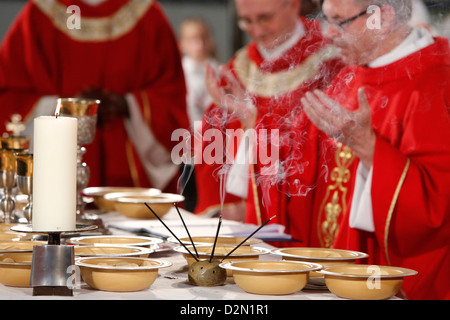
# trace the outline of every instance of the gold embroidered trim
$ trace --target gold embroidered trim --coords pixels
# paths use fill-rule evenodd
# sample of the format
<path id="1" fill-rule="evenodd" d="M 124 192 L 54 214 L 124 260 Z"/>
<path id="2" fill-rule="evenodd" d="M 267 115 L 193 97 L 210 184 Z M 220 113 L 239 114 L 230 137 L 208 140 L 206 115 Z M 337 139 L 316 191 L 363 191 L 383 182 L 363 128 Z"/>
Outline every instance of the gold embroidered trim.
<path id="1" fill-rule="evenodd" d="M 55 0 L 33 0 L 39 9 L 51 19 L 55 27 L 74 40 L 89 42 L 98 42 L 114 40 L 122 36 L 132 30 L 140 19 L 143 17 L 147 10 L 152 4 L 154 0 L 130 0 L 128 4 L 119 9 L 116 13 L 108 17 L 96 18 L 81 17 L 81 29 L 69 29 L 67 26 L 67 21 L 71 14 L 67 12 L 67 7 Z"/>
<path id="2" fill-rule="evenodd" d="M 277 95 L 284 94 L 297 88 L 304 83 L 314 78 L 317 74 L 323 62 L 330 59 L 340 56 L 338 52 L 333 46 L 327 46 L 317 53 L 310 56 L 301 64 L 287 70 L 274 73 L 263 73 L 254 62 L 249 59 L 247 48 L 242 48 L 237 52 L 234 64 L 234 68 L 239 79 L 248 91 L 253 94 L 263 97 L 271 97 Z"/>
<path id="3" fill-rule="evenodd" d="M 385 245 L 385 252 L 388 265 L 390 265 L 390 260 L 388 250 L 388 240 L 390 224 L 392 219 L 392 217 L 398 198 L 401 189 L 406 178 L 406 176 L 409 170 L 410 164 L 410 159 L 408 158 L 407 162 L 394 194 L 389 210 L 386 222 L 385 231 L 385 235 L 384 239 Z"/>
<path id="4" fill-rule="evenodd" d="M 351 149 L 341 143 L 338 143 L 335 155 L 336 166 L 330 174 L 330 180 L 335 182 L 334 184 L 327 187 L 327 191 L 319 211 L 318 234 L 322 247 L 332 247 L 335 238 L 339 229 L 338 219 L 341 213 L 346 211 L 347 207 L 346 196 L 348 188 L 343 185 L 351 179 L 351 172 L 349 168 L 354 161 L 355 157 Z M 321 216 L 325 213 L 325 220 L 322 222 Z"/>

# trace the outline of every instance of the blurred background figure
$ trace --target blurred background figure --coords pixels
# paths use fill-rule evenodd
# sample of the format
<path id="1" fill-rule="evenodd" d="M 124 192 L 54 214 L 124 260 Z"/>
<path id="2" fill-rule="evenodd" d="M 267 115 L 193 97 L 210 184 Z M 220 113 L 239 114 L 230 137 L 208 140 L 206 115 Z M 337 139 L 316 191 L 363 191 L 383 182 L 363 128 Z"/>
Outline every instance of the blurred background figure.
<path id="1" fill-rule="evenodd" d="M 213 102 L 207 90 L 205 83 L 205 67 L 208 62 L 211 65 L 216 69 L 218 68 L 218 62 L 217 51 L 213 35 L 209 24 L 203 19 L 199 17 L 191 17 L 183 20 L 180 25 L 179 36 L 179 44 L 182 55 L 182 64 L 186 81 L 187 93 L 187 110 L 191 128 L 194 132 L 196 122 L 201 124 L 201 119 L 206 108 Z M 194 165 L 186 163 L 183 168 L 183 172 L 181 178 L 178 189 L 182 190 L 185 197 L 185 210 L 194 211 L 197 197 L 195 178 Z"/>
<path id="2" fill-rule="evenodd" d="M 209 106 L 212 101 L 205 85 L 205 67 L 206 63 L 210 63 L 214 68 L 218 69 L 218 58 L 214 38 L 210 27 L 206 21 L 199 17 L 192 17 L 183 20 L 180 26 L 180 38 L 179 42 L 182 55 L 183 55 L 182 62 L 184 72 L 186 80 L 187 92 L 187 103 L 188 113 L 191 123 L 192 128 L 194 128 L 194 121 L 200 121 L 205 109 Z"/>

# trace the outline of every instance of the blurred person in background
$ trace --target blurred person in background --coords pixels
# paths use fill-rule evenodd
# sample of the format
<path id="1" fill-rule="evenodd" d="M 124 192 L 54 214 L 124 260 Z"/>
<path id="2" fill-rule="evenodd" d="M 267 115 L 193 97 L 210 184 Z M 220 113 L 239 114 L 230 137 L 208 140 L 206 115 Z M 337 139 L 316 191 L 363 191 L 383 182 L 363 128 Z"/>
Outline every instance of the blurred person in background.
<path id="1" fill-rule="evenodd" d="M 310 180 L 308 169 L 315 170 L 316 162 L 294 164 L 295 159 L 303 159 L 316 153 L 315 146 L 302 139 L 304 132 L 309 130 L 309 123 L 297 120 L 303 113 L 300 101 L 305 92 L 317 88 L 326 88 L 342 66 L 336 52 L 322 36 L 319 24 L 315 21 L 298 16 L 302 5 L 299 0 L 235 0 L 239 26 L 253 40 L 237 52 L 231 60 L 221 68 L 220 76 L 210 67 L 207 72 L 206 82 L 214 103 L 204 114 L 202 128 L 204 133 L 209 129 L 215 129 L 222 134 L 216 138 L 225 142 L 229 138 L 227 130 L 241 131 L 245 133 L 236 144 L 226 144 L 224 150 L 216 150 L 213 163 L 196 164 L 196 174 L 199 197 L 196 210 L 197 214 L 219 213 L 225 218 L 256 224 L 261 224 L 276 214 L 272 222 L 285 227 L 285 232 L 305 246 L 316 242 L 315 231 L 311 229 L 311 195 L 308 191 Z M 246 135 L 254 132 L 269 133 L 268 137 L 256 137 L 251 143 L 258 141 L 257 149 L 266 150 L 274 146 L 279 157 L 269 169 L 259 158 L 254 162 L 244 158 L 250 148 L 246 142 Z M 205 138 L 202 142 L 204 156 L 215 142 Z M 279 141 L 270 136 L 271 132 L 279 134 Z M 227 162 L 229 155 L 235 156 L 233 164 Z M 299 245 L 299 242 L 291 242 L 286 245 Z"/>
<path id="2" fill-rule="evenodd" d="M 178 128 L 189 128 L 186 106 L 186 90 L 177 40 L 159 3 L 155 0 L 35 0 L 28 1 L 10 28 L 0 47 L 0 104 L 2 108 L 0 122 L 2 127 L 13 113 L 19 113 L 27 122 L 28 133 L 32 135 L 33 119 L 38 116 L 54 114 L 57 97 L 76 97 L 100 99 L 97 130 L 94 142 L 86 147 L 87 151 L 84 159 L 91 169 L 90 186 L 129 186 L 152 187 L 167 191 L 175 192 L 180 168 L 172 163 L 170 151 L 175 144 L 171 139 L 171 132 Z M 73 19 L 79 19 L 79 28 L 72 27 Z M 75 5 L 78 11 L 67 11 L 70 5 Z"/>

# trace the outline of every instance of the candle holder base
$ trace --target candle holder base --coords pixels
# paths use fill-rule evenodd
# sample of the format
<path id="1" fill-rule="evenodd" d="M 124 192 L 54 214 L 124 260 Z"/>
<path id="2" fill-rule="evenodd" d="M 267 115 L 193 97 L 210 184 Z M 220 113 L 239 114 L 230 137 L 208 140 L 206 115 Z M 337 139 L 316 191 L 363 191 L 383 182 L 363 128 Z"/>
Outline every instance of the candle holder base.
<path id="1" fill-rule="evenodd" d="M 19 225 L 11 227 L 12 231 L 27 233 L 44 234 L 48 234 L 48 244 L 34 246 L 32 260 L 32 264 L 30 280 L 30 286 L 33 287 L 33 296 L 73 296 L 72 270 L 73 272 L 75 263 L 74 260 L 74 246 L 68 245 L 61 245 L 61 234 L 75 234 L 94 230 L 98 227 L 94 225 L 87 225 L 77 224 L 75 230 L 71 231 L 34 231 L 31 225 Z"/>
<path id="2" fill-rule="evenodd" d="M 34 247 L 33 252 L 32 264 L 30 280 L 30 286 L 33 287 L 33 295 L 36 296 L 48 295 L 53 296 L 72 296 L 73 294 L 72 271 L 74 263 L 74 246 L 56 245 L 41 245 Z"/>
<path id="3" fill-rule="evenodd" d="M 73 296 L 73 290 L 66 287 L 49 287 L 43 286 L 45 287 L 33 287 L 33 296 Z"/>

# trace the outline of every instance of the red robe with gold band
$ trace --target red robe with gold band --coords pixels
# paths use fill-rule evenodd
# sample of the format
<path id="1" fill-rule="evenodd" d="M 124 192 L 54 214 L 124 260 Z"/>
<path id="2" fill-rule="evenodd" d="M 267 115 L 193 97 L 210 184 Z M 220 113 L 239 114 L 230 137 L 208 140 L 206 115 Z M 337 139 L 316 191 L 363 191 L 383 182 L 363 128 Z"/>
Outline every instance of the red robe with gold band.
<path id="1" fill-rule="evenodd" d="M 271 61 L 265 59 L 254 42 L 237 52 L 227 66 L 248 94 L 257 112 L 256 124 L 254 131 L 258 140 L 254 149 L 258 158 L 250 162 L 247 183 L 248 189 L 246 203 L 246 223 L 261 224 L 273 216 L 278 216 L 270 222 L 286 226 L 286 232 L 304 243 L 309 243 L 309 230 L 312 195 L 309 190 L 313 182 L 312 177 L 305 177 L 310 173 L 306 168 L 315 167 L 315 163 L 301 153 L 317 153 L 314 146 L 302 140 L 302 134 L 294 131 L 295 126 L 304 128 L 310 124 L 307 120 L 299 121 L 299 115 L 303 113 L 300 100 L 304 93 L 315 88 L 326 88 L 342 66 L 336 52 L 323 38 L 318 23 L 301 18 L 305 33 L 295 44 L 276 59 Z M 211 206 L 220 206 L 222 200 L 225 204 L 242 199 L 219 188 L 219 174 L 227 171 L 230 167 L 217 165 L 196 165 L 197 184 L 199 197 L 197 211 L 201 212 Z M 207 111 L 203 118 L 203 133 L 209 128 L 218 128 L 226 135 L 225 129 L 241 129 L 241 124 L 234 116 L 215 106 Z M 298 171 L 308 171 L 296 185 L 289 186 L 289 181 Z M 308 159 L 308 163 L 296 162 L 295 168 L 292 163 L 299 159 Z M 305 146 L 294 145 L 294 141 L 301 143 Z M 236 148 L 228 152 L 235 154 Z M 204 142 L 203 150 L 209 143 Z M 218 180 L 211 179 L 212 175 Z"/>
<path id="2" fill-rule="evenodd" d="M 350 207 L 355 198 L 355 176 L 359 161 L 347 146 L 338 145 L 334 167 L 330 167 L 330 180 L 326 189 L 319 188 L 322 193 L 318 198 L 320 224 L 316 227 L 320 231 L 322 244 L 340 248 L 366 252 L 370 255 L 368 264 L 389 265 L 417 270 L 419 275 L 404 278 L 402 294 L 408 299 L 450 299 L 450 117 L 449 113 L 450 99 L 450 58 L 449 45 L 447 39 L 435 38 L 434 43 L 386 66 L 374 68 L 355 66 L 345 68 L 327 92 L 344 106 L 352 110 L 358 109 L 357 92 L 360 87 L 365 87 L 372 113 L 372 125 L 376 135 L 376 144 L 372 168 L 373 172 L 370 192 L 372 200 L 373 232 L 350 226 Z"/>
<path id="3" fill-rule="evenodd" d="M 129 104 L 134 104 L 134 110 L 128 120 L 118 118 L 97 129 L 95 141 L 86 147 L 87 151 L 83 159 L 91 169 L 90 186 L 149 186 L 165 189 L 175 185 L 172 179 L 178 171 L 171 161 L 170 152 L 175 143 L 171 141 L 171 132 L 178 128 L 189 128 L 185 99 L 185 85 L 178 46 L 172 30 L 159 4 L 154 0 L 110 0 L 94 6 L 79 0 L 32 0 L 27 3 L 11 27 L 0 48 L 0 82 L 1 128 L 13 113 L 19 113 L 31 124 L 46 97 L 74 97 L 86 88 L 101 88 L 127 97 Z M 76 11 L 67 10 L 72 4 L 79 8 L 80 29 L 73 25 Z"/>

